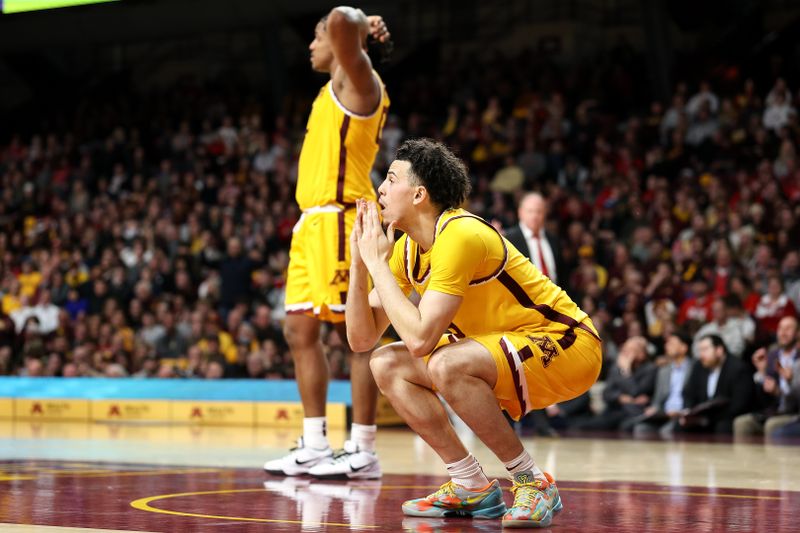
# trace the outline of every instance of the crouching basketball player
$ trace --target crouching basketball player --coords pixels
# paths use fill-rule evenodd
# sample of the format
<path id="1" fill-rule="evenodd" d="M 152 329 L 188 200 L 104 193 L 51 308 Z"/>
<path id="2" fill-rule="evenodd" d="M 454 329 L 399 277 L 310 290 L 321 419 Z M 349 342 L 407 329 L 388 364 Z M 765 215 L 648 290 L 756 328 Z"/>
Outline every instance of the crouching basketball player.
<path id="1" fill-rule="evenodd" d="M 403 503 L 405 515 L 430 517 L 469 516 L 476 518 L 502 518 L 506 527 L 546 527 L 562 506 L 554 479 L 538 467 L 504 417 L 501 408 L 517 419 L 530 411 L 573 398 L 588 390 L 598 377 L 601 365 L 601 343 L 590 319 L 566 294 L 533 266 L 486 221 L 458 207 L 466 200 L 471 186 L 464 164 L 444 146 L 425 139 L 404 142 L 377 193 L 387 231 L 383 229 L 379 209 L 373 202 L 359 201 L 350 243 L 352 258 L 346 317 L 348 339 L 354 352 L 371 350 L 390 322 L 403 341 L 374 350 L 370 365 L 378 385 L 404 420 L 436 451 L 452 479 L 431 495 Z M 507 467 L 515 496 L 512 508 L 506 509 L 498 481 L 488 481 L 476 459 L 466 449 L 450 424 L 436 392 L 440 393 L 463 420 Z M 406 233 L 395 243 L 395 228 Z M 368 294 L 368 275 L 375 286 Z"/>

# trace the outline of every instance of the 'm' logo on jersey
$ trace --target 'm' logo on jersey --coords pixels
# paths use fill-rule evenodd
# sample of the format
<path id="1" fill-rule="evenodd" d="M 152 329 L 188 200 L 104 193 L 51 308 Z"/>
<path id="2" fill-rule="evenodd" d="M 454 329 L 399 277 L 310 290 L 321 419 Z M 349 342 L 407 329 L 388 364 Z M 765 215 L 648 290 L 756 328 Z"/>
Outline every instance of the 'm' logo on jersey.
<path id="1" fill-rule="evenodd" d="M 349 283 L 349 269 L 338 269 L 334 277 L 330 283 L 330 285 L 336 285 L 344 283 L 345 284 Z"/>
<path id="2" fill-rule="evenodd" d="M 541 360 L 543 367 L 546 368 L 551 364 L 553 359 L 559 355 L 554 342 L 549 337 L 529 337 L 530 340 L 539 347 L 542 353 Z"/>

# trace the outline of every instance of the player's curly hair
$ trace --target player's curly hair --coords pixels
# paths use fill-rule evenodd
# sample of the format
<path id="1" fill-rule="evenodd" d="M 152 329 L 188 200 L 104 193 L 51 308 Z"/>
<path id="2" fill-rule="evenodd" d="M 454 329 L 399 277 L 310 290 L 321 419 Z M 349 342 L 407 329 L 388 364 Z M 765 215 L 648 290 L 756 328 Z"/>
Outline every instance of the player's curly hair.
<path id="1" fill-rule="evenodd" d="M 406 140 L 398 149 L 396 155 L 397 160 L 410 162 L 410 176 L 427 189 L 433 203 L 443 210 L 461 206 L 467 199 L 471 189 L 471 184 L 465 164 L 449 149 L 444 144 L 425 138 Z"/>

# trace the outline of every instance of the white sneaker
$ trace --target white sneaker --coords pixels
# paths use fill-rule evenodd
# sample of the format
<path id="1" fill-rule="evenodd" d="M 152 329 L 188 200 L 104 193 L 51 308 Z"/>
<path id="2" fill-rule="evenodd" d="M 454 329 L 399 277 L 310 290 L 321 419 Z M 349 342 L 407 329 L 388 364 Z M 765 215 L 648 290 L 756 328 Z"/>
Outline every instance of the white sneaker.
<path id="1" fill-rule="evenodd" d="M 299 437 L 297 446 L 291 450 L 289 454 L 281 458 L 269 461 L 264 464 L 264 470 L 271 474 L 289 476 L 296 476 L 309 473 L 310 469 L 315 466 L 332 462 L 333 458 L 333 452 L 329 446 L 323 449 L 317 449 L 305 446 L 303 437 Z"/>
<path id="2" fill-rule="evenodd" d="M 344 449 L 336 454 L 332 461 L 318 464 L 308 470 L 308 474 L 314 477 L 324 479 L 379 479 L 382 475 L 380 466 L 376 453 L 360 450 L 354 442 L 349 440 L 344 442 Z"/>

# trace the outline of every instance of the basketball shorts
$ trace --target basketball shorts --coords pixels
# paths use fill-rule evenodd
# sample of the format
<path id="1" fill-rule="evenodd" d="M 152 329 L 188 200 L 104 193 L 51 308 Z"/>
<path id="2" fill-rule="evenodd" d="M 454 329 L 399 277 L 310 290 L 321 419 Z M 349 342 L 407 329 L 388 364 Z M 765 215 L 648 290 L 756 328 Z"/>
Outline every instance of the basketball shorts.
<path id="1" fill-rule="evenodd" d="M 305 211 L 293 229 L 285 294 L 285 306 L 287 314 L 303 314 L 316 317 L 321 320 L 336 323 L 343 322 L 347 292 L 349 285 L 349 271 L 350 259 L 349 238 L 355 219 L 356 212 L 355 208 L 343 209 L 335 204 L 310 209 Z"/>
<path id="2" fill-rule="evenodd" d="M 555 334 L 535 332 L 508 332 L 468 337 L 484 346 L 491 354 L 496 366 L 498 375 L 494 391 L 500 406 L 513 418 L 517 420 L 532 410 L 545 408 L 550 405 L 572 399 L 588 391 L 598 378 L 602 362 L 601 342 L 590 319 L 586 318 L 580 326 L 562 334 Z M 457 340 L 450 334 L 441 340 L 437 348 Z"/>

